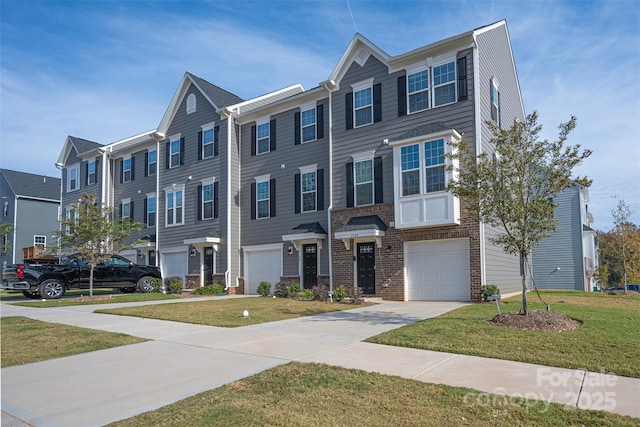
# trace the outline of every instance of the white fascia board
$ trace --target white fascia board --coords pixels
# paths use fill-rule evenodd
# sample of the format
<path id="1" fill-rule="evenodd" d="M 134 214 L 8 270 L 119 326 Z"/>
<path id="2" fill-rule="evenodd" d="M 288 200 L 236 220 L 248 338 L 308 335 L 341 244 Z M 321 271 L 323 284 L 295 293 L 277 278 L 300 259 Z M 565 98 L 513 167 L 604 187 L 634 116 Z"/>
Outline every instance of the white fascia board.
<path id="1" fill-rule="evenodd" d="M 415 64 L 424 60 L 429 57 L 436 57 L 445 55 L 449 52 L 455 56 L 455 52 L 467 49 L 474 47 L 474 41 L 472 37 L 473 32 L 469 32 L 456 36 L 425 46 L 418 48 L 406 53 L 396 56 L 389 61 L 389 74 L 409 68 Z"/>
<path id="2" fill-rule="evenodd" d="M 268 251 L 277 250 L 275 249 L 282 250 L 283 248 L 283 243 L 276 243 L 272 244 L 252 245 L 246 246 L 242 246 L 242 250 L 245 252 Z"/>
<path id="3" fill-rule="evenodd" d="M 346 239 L 366 237 L 381 237 L 385 235 L 385 231 L 376 229 L 374 227 L 370 229 L 354 230 L 350 231 L 336 232 L 334 234 L 335 239 Z"/>
<path id="4" fill-rule="evenodd" d="M 203 244 L 208 244 L 206 243 L 216 244 L 220 243 L 221 239 L 217 237 L 211 237 L 203 236 L 205 237 L 201 237 L 189 239 L 184 239 L 183 242 L 185 245 L 189 245 L 194 244 L 192 245 Z"/>
<path id="5" fill-rule="evenodd" d="M 389 146 L 399 146 L 417 142 L 421 142 L 427 140 L 437 139 L 451 136 L 457 140 L 461 140 L 462 136 L 454 129 L 450 129 L 452 130 L 447 130 L 430 134 L 424 135 L 420 135 L 405 139 L 391 142 L 389 142 Z"/>
<path id="6" fill-rule="evenodd" d="M 326 239 L 326 234 L 316 233 L 300 233 L 298 234 L 290 234 L 281 236 L 284 242 L 290 241 L 289 242 L 295 241 L 310 240 L 322 240 Z"/>
<path id="7" fill-rule="evenodd" d="M 71 138 L 68 136 L 65 142 L 65 143 L 56 163 L 57 164 L 65 164 L 65 162 L 69 155 L 72 149 L 77 150 L 72 142 Z"/>
<path id="8" fill-rule="evenodd" d="M 376 45 L 358 32 L 352 39 L 337 64 L 332 71 L 329 77 L 326 81 L 334 82 L 338 90 L 339 86 L 341 80 L 351 64 L 354 60 L 354 58 L 360 48 L 364 48 L 383 63 L 387 65 L 391 56 L 390 56 Z"/>

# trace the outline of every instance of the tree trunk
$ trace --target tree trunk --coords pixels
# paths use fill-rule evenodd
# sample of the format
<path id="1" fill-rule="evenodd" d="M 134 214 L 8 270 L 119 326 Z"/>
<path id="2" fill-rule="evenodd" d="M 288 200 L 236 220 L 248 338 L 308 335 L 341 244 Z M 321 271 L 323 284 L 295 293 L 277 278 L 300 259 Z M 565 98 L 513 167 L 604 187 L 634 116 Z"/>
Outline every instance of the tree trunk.
<path id="1" fill-rule="evenodd" d="M 94 270 L 94 265 L 90 266 L 89 288 L 89 296 L 92 297 L 93 295 L 93 288 Z"/>
<path id="2" fill-rule="evenodd" d="M 522 295 L 521 310 L 521 314 L 529 316 L 527 299 L 526 278 L 526 254 L 522 252 L 520 254 L 520 266 L 522 274 Z"/>

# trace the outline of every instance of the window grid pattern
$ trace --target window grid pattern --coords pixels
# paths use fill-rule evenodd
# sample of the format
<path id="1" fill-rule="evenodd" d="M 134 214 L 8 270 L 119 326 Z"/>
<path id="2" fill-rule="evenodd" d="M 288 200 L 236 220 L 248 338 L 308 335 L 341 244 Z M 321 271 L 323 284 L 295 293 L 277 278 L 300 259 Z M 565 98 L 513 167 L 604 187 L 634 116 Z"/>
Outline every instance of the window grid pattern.
<path id="1" fill-rule="evenodd" d="M 155 226 L 156 220 L 155 222 L 156 216 L 156 197 L 148 197 L 147 202 L 147 210 L 146 214 L 147 220 L 147 226 L 151 227 Z"/>
<path id="2" fill-rule="evenodd" d="M 416 194 L 420 194 L 420 152 L 418 144 L 407 146 L 401 148 L 402 185 L 402 195 L 404 196 Z"/>
<path id="3" fill-rule="evenodd" d="M 46 245 L 46 236 L 42 235 L 34 235 L 34 246 L 45 247 Z"/>
<path id="4" fill-rule="evenodd" d="M 301 122 L 302 138 L 302 142 L 306 142 L 311 141 L 316 139 L 316 109 L 312 108 L 301 112 Z"/>
<path id="5" fill-rule="evenodd" d="M 311 171 L 313 172 L 301 173 L 302 210 L 304 212 L 316 211 L 316 171 Z"/>
<path id="6" fill-rule="evenodd" d="M 261 124 L 257 126 L 257 154 L 265 153 L 270 151 L 270 123 L 266 122 L 268 123 Z"/>
<path id="7" fill-rule="evenodd" d="M 262 181 L 256 183 L 256 190 L 257 218 L 266 218 L 270 216 L 270 200 L 269 181 Z"/>
<path id="8" fill-rule="evenodd" d="M 409 75 L 407 81 L 408 85 L 409 103 L 409 112 L 414 112 L 423 110 L 429 108 L 429 70 L 424 70 L 419 72 Z"/>
<path id="9" fill-rule="evenodd" d="M 148 152 L 148 175 L 154 175 L 156 174 L 157 164 L 157 152 L 158 151 L 154 150 Z"/>
<path id="10" fill-rule="evenodd" d="M 123 160 L 123 182 L 127 182 L 131 181 L 131 173 L 132 175 L 131 168 L 131 158 L 129 158 Z"/>
<path id="11" fill-rule="evenodd" d="M 130 206 L 131 208 L 130 202 L 124 202 L 126 203 L 122 203 L 122 219 L 127 219 L 131 218 L 131 213 Z"/>
<path id="12" fill-rule="evenodd" d="M 357 206 L 373 204 L 373 199 L 374 193 L 373 188 L 374 184 L 373 179 L 373 160 L 365 160 L 354 163 L 355 173 L 355 201 Z"/>
<path id="13" fill-rule="evenodd" d="M 166 214 L 166 225 L 175 225 L 182 224 L 183 220 L 183 192 L 180 190 L 174 192 L 170 192 L 167 194 L 166 207 L 167 205 Z"/>
<path id="14" fill-rule="evenodd" d="M 202 186 L 202 219 L 209 219 L 213 218 L 214 214 L 213 203 L 214 203 L 213 196 L 213 182 Z"/>
<path id="15" fill-rule="evenodd" d="M 451 62 L 446 64 L 440 65 L 433 68 L 434 92 L 434 105 L 437 106 L 450 103 L 455 102 L 455 85 L 456 79 L 455 62 Z"/>
<path id="16" fill-rule="evenodd" d="M 177 139 L 175 140 L 170 142 L 170 168 L 172 168 L 176 167 L 180 165 L 180 141 L 181 140 Z"/>
<path id="17" fill-rule="evenodd" d="M 443 191 L 445 188 L 444 153 L 444 139 L 433 140 L 424 143 L 425 166 L 426 192 L 430 192 Z"/>
<path id="18" fill-rule="evenodd" d="M 95 184 L 96 182 L 96 161 L 92 161 L 88 163 L 87 172 L 88 170 L 87 183 L 88 184 Z"/>
<path id="19" fill-rule="evenodd" d="M 79 167 L 75 167 L 68 170 L 67 191 L 73 191 L 78 189 L 79 187 L 79 180 L 78 182 L 79 174 Z"/>
<path id="20" fill-rule="evenodd" d="M 354 99 L 355 127 L 360 126 L 372 123 L 373 121 L 372 87 L 370 87 L 354 92 Z"/>
<path id="21" fill-rule="evenodd" d="M 203 131 L 202 136 L 203 150 L 202 157 L 205 158 L 212 157 L 214 154 L 214 129 L 207 129 Z"/>

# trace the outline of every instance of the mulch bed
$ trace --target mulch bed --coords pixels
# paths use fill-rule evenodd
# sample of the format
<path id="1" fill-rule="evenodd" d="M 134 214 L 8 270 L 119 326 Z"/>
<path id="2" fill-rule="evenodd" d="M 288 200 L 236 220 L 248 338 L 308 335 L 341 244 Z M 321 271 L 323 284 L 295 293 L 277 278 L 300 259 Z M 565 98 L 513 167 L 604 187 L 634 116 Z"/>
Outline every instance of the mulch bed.
<path id="1" fill-rule="evenodd" d="M 496 326 L 513 328 L 528 331 L 548 331 L 559 332 L 573 330 L 580 327 L 583 324 L 562 314 L 551 311 L 534 310 L 529 312 L 528 317 L 517 312 L 511 312 L 498 315 L 487 322 Z"/>

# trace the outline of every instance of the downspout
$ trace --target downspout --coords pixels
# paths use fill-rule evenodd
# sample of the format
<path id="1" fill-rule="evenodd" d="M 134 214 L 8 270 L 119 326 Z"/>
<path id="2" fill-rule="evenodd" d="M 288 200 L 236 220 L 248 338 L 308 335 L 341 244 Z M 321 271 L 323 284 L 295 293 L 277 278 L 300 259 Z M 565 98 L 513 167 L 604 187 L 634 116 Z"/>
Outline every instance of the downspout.
<path id="1" fill-rule="evenodd" d="M 12 256 L 12 264 L 16 264 L 16 258 L 17 236 L 17 232 L 18 226 L 17 228 L 18 208 L 18 195 L 14 196 L 14 204 L 15 208 L 14 209 L 13 232 Z"/>
<path id="2" fill-rule="evenodd" d="M 61 171 L 60 186 L 60 203 L 58 211 L 59 229 L 59 233 L 63 232 L 62 231 L 62 222 L 63 208 L 62 204 L 63 194 L 63 173 L 64 165 L 60 163 L 55 163 L 55 167 Z M 62 255 L 61 239 L 59 234 L 57 240 L 58 263 L 59 263 Z"/>
<path id="3" fill-rule="evenodd" d="M 336 86 L 335 82 L 331 80 L 322 83 L 322 85 L 329 93 L 329 193 L 330 199 L 327 211 L 328 227 L 328 254 L 329 276 L 329 290 L 333 292 L 332 247 L 332 238 L 331 215 L 333 207 L 333 181 L 334 183 L 333 174 L 333 133 L 332 110 L 332 91 Z"/>
<path id="4" fill-rule="evenodd" d="M 155 254 L 155 261 L 156 267 L 160 267 L 159 240 L 159 222 L 160 200 L 160 191 L 159 187 L 160 183 L 160 176 L 159 178 L 161 168 L 159 167 L 160 163 L 160 137 L 154 131 L 153 137 L 156 141 L 156 201 L 155 224 L 155 232 L 156 236 L 154 248 Z"/>
<path id="5" fill-rule="evenodd" d="M 101 193 L 101 203 L 106 206 L 107 200 L 106 200 L 108 189 L 107 182 L 108 170 L 109 166 L 107 152 L 107 148 L 99 148 L 98 150 L 102 155 Z"/>
<path id="6" fill-rule="evenodd" d="M 226 203 L 227 211 L 227 223 L 226 227 L 227 245 L 227 265 L 225 273 L 225 292 L 231 285 L 231 275 L 232 265 L 231 261 L 232 255 L 231 235 L 232 221 L 232 206 L 231 202 L 232 184 L 232 160 L 231 156 L 232 150 L 232 128 L 233 110 L 229 110 L 228 108 L 224 108 L 221 112 L 227 119 L 227 199 Z M 238 163 L 238 173 L 240 173 L 239 168 L 239 160 Z"/>

